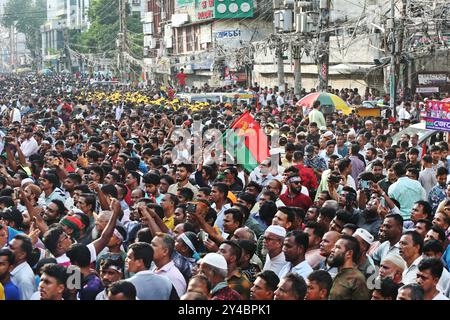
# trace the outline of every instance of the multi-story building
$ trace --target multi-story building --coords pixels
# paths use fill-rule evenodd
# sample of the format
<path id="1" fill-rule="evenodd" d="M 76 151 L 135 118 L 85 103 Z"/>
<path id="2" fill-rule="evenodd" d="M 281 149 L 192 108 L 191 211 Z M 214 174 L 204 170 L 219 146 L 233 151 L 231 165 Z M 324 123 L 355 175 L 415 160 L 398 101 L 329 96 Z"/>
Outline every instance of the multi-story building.
<path id="1" fill-rule="evenodd" d="M 250 52 L 243 52 L 248 49 L 251 42 L 261 40 L 271 32 L 271 18 L 267 7 L 268 1 L 239 0 L 235 1 L 193 0 L 182 0 L 160 1 L 150 0 L 149 5 L 149 11 L 153 13 L 153 23 L 156 29 L 144 42 L 150 55 L 148 59 L 154 59 L 154 73 L 158 76 L 165 75 L 165 80 L 176 74 L 182 67 L 188 75 L 187 84 L 200 86 L 206 83 L 213 85 L 219 85 L 235 81 L 246 82 L 251 74 L 247 64 L 243 64 L 243 56 L 250 56 Z M 160 22 L 155 24 L 158 14 Z M 151 5 L 156 3 L 156 7 Z"/>
<path id="2" fill-rule="evenodd" d="M 10 28 L 5 28 L 2 26 L 0 26 L 0 71 L 6 72 L 16 70 L 22 66 L 27 65 L 31 63 L 31 58 L 29 50 L 27 49 L 25 35 L 17 31 L 17 29 L 13 26 Z M 0 0 L 0 16 L 4 16 L 4 7 L 8 1 L 6 0 Z"/>
<path id="3" fill-rule="evenodd" d="M 90 0 L 47 0 L 47 21 L 41 26 L 42 48 L 43 66 L 52 67 L 59 71 L 63 70 L 68 68 L 65 49 L 65 43 L 64 38 L 67 37 L 67 30 L 83 30 L 89 28 L 89 23 L 87 13 L 89 6 Z M 72 62 L 76 65 L 77 61 Z"/>

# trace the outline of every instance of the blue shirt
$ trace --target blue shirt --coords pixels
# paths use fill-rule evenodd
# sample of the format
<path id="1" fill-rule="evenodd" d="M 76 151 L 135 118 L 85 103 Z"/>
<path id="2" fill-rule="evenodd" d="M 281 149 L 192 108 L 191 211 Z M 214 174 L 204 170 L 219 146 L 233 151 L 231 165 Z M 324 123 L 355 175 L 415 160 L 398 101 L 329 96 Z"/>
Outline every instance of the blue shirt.
<path id="1" fill-rule="evenodd" d="M 8 244 L 16 235 L 21 234 L 24 232 L 20 231 L 8 226 Z"/>
<path id="2" fill-rule="evenodd" d="M 10 280 L 7 283 L 3 284 L 5 295 L 5 300 L 20 300 L 20 295 L 18 287 Z"/>
<path id="3" fill-rule="evenodd" d="M 407 177 L 400 177 L 396 182 L 389 187 L 388 192 L 389 197 L 396 200 L 400 203 L 400 212 L 403 218 L 409 221 L 411 213 L 411 210 L 415 203 L 420 200 L 426 200 L 426 194 L 425 190 L 422 186 L 419 181 L 411 179 Z"/>

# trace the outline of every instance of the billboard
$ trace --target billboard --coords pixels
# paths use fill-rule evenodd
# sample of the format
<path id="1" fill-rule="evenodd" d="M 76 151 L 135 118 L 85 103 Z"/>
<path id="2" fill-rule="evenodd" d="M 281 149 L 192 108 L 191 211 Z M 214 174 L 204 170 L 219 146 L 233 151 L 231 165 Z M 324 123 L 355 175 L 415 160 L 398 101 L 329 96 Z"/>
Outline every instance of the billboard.
<path id="1" fill-rule="evenodd" d="M 425 106 L 426 110 L 426 115 L 424 118 L 426 125 L 426 129 L 430 129 L 440 131 L 450 131 L 450 102 L 434 101 L 428 101 Z"/>
<path id="2" fill-rule="evenodd" d="M 220 19 L 247 18 L 253 18 L 253 0 L 216 0 L 215 7 L 215 18 Z"/>

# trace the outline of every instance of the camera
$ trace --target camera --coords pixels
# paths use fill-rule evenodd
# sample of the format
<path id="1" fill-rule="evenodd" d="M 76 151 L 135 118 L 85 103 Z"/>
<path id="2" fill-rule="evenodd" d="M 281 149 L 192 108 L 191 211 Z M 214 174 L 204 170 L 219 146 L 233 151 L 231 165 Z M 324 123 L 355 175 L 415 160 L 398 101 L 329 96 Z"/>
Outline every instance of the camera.
<path id="1" fill-rule="evenodd" d="M 186 212 L 189 213 L 195 213 L 197 208 L 197 204 L 193 203 L 188 203 L 186 208 Z"/>

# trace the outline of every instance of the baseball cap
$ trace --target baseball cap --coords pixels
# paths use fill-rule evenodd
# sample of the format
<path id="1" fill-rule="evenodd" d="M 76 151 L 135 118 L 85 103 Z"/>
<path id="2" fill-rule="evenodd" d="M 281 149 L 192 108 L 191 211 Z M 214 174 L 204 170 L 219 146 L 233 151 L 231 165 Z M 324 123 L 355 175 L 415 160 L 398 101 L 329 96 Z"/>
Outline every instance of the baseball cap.
<path id="1" fill-rule="evenodd" d="M 277 225 L 270 225 L 266 230 L 266 232 L 272 233 L 276 235 L 281 237 L 285 237 L 286 236 L 286 232 L 285 228 L 282 227 Z"/>
<path id="2" fill-rule="evenodd" d="M 373 235 L 372 235 L 366 230 L 362 228 L 358 228 L 353 235 L 353 236 L 357 236 L 361 237 L 364 241 L 370 245 L 373 243 L 374 239 Z"/>
<path id="3" fill-rule="evenodd" d="M 223 270 L 227 270 L 227 263 L 224 257 L 221 255 L 217 253 L 208 253 L 202 258 L 202 262 L 209 265 Z"/>

